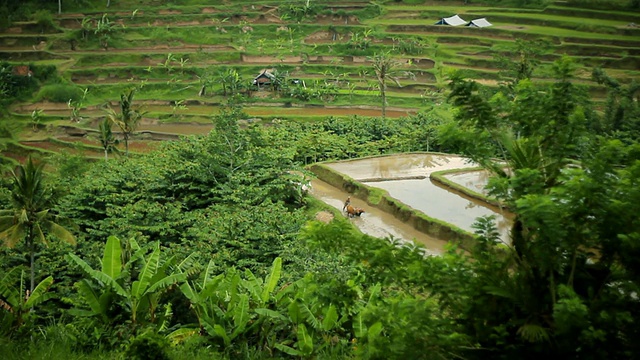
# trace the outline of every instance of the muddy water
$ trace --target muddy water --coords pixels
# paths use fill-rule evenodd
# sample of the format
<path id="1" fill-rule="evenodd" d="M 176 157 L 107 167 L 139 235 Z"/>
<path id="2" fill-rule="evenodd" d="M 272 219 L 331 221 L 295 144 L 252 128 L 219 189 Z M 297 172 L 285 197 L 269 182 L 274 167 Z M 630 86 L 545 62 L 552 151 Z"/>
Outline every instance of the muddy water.
<path id="1" fill-rule="evenodd" d="M 366 212 L 359 217 L 353 218 L 349 220 L 364 233 L 375 237 L 384 238 L 392 236 L 397 239 L 401 239 L 408 242 L 414 241 L 425 246 L 428 254 L 440 254 L 444 252 L 444 248 L 446 241 L 431 237 L 423 233 L 416 230 L 411 226 L 397 219 L 392 215 L 375 208 L 369 206 L 363 201 L 356 198 L 352 198 L 352 204 L 356 207 L 364 208 Z M 349 194 L 322 181 L 316 179 L 311 181 L 311 187 L 310 194 L 335 208 L 341 210 L 345 200 Z"/>
<path id="2" fill-rule="evenodd" d="M 449 188 L 433 182 L 428 178 L 431 173 L 443 170 L 471 168 L 476 166 L 464 158 L 452 155 L 430 154 L 404 154 L 385 157 L 373 158 L 326 164 L 328 166 L 370 186 L 377 187 L 388 191 L 390 196 L 417 210 L 422 212 L 431 217 L 442 220 L 473 233 L 472 225 L 478 217 L 492 215 L 496 216 L 496 224 L 500 232 L 502 241 L 508 243 L 509 239 L 508 233 L 512 222 L 512 215 L 506 211 L 466 196 Z M 477 191 L 477 186 L 483 186 L 486 182 L 486 173 L 474 171 L 463 176 L 463 183 Z"/>

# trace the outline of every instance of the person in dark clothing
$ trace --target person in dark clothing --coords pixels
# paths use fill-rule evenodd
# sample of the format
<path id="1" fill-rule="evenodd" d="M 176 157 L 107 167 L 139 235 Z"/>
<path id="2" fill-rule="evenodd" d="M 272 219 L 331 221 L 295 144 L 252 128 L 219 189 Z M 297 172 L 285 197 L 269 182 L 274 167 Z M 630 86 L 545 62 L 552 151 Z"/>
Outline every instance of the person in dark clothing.
<path id="1" fill-rule="evenodd" d="M 347 207 L 351 204 L 351 200 L 350 196 L 348 196 L 344 204 L 342 211 L 345 211 Z"/>

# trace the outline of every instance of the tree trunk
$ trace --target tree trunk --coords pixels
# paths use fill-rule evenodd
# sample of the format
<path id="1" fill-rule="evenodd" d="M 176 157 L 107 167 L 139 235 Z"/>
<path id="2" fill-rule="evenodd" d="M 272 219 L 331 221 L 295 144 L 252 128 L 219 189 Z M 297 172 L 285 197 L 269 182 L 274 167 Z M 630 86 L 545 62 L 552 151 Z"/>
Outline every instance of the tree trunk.
<path id="1" fill-rule="evenodd" d="M 111 6 L 110 5 L 110 0 L 107 0 L 107 7 Z"/>
<path id="2" fill-rule="evenodd" d="M 125 131 L 124 135 L 125 145 L 125 154 L 127 157 L 129 152 L 128 147 L 128 141 L 129 137 L 127 133 Z"/>
<path id="3" fill-rule="evenodd" d="M 108 149 L 106 148 L 104 148 L 105 161 L 108 161 Z"/>
<path id="4" fill-rule="evenodd" d="M 30 295 L 32 294 L 35 287 L 35 245 L 33 239 L 33 226 L 30 226 L 27 237 L 27 246 L 29 250 L 30 256 Z"/>
<path id="5" fill-rule="evenodd" d="M 61 1 L 63 0 L 58 0 L 58 14 L 61 14 L 61 9 L 62 5 L 61 7 Z"/>
<path id="6" fill-rule="evenodd" d="M 515 250 L 519 261 L 521 261 L 525 255 L 526 250 L 525 249 L 526 245 L 525 240 L 523 234 L 523 225 L 519 217 L 516 215 L 515 219 L 514 219 L 511 231 L 512 241 L 513 246 Z"/>
<path id="7" fill-rule="evenodd" d="M 382 81 L 381 84 L 380 88 L 382 101 L 382 118 L 385 119 L 386 113 L 386 85 L 384 81 Z"/>

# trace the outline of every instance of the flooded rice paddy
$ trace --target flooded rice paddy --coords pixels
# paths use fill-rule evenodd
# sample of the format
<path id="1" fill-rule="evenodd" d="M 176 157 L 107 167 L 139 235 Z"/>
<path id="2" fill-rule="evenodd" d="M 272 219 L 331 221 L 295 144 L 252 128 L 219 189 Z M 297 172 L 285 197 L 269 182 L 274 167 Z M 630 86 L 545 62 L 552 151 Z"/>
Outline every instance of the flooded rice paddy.
<path id="1" fill-rule="evenodd" d="M 431 173 L 444 170 L 472 168 L 476 166 L 465 158 L 453 155 L 435 154 L 403 154 L 384 157 L 362 159 L 326 164 L 327 166 L 369 186 L 376 187 L 387 191 L 390 196 L 430 217 L 444 221 L 470 232 L 474 231 L 472 226 L 478 217 L 495 215 L 497 226 L 503 242 L 509 243 L 509 231 L 512 221 L 512 215 L 507 211 L 470 197 L 438 183 L 432 181 L 429 177 Z M 470 171 L 458 176 L 453 176 L 456 182 L 477 192 L 481 192 L 488 179 L 488 174 L 483 171 Z"/>
<path id="2" fill-rule="evenodd" d="M 425 246 L 428 254 L 439 254 L 443 253 L 446 242 L 430 236 L 415 229 L 410 225 L 400 221 L 391 214 L 370 206 L 360 199 L 352 198 L 352 205 L 356 207 L 364 208 L 366 212 L 360 217 L 356 217 L 349 220 L 364 233 L 379 238 L 386 238 L 391 237 L 409 242 L 414 241 Z M 341 210 L 345 200 L 349 194 L 321 180 L 315 179 L 311 181 L 311 194 L 334 208 Z"/>

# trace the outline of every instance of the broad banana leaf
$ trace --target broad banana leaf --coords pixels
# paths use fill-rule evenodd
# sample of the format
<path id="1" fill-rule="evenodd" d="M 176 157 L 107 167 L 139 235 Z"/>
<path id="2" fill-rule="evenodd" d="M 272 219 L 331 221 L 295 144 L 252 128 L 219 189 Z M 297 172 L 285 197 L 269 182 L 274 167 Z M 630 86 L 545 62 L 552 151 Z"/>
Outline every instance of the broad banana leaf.
<path id="1" fill-rule="evenodd" d="M 304 324 L 299 324 L 298 327 L 297 338 L 298 336 L 298 349 L 305 355 L 310 355 L 313 351 L 313 339 L 308 332 Z"/>
<path id="2" fill-rule="evenodd" d="M 280 313 L 276 311 L 269 309 L 263 308 L 259 308 L 254 310 L 256 314 L 263 316 L 276 320 L 281 321 L 286 323 L 291 321 L 287 317 Z"/>
<path id="3" fill-rule="evenodd" d="M 249 309 L 249 298 L 247 294 L 240 294 L 240 295 L 235 306 L 233 318 L 234 322 L 234 330 L 231 336 L 232 340 L 244 331 L 248 322 L 250 318 Z"/>
<path id="4" fill-rule="evenodd" d="M 290 303 L 288 307 L 288 312 L 289 316 L 293 322 L 297 324 L 301 322 L 302 318 L 302 317 L 299 305 L 298 306 L 297 300 L 295 300 Z"/>
<path id="5" fill-rule="evenodd" d="M 163 290 L 174 284 L 184 281 L 186 281 L 186 274 L 180 273 L 177 274 L 169 275 L 156 282 L 147 288 L 147 290 L 141 295 L 143 296 L 154 293 L 159 290 Z"/>
<path id="6" fill-rule="evenodd" d="M 210 260 L 205 270 L 204 275 L 202 286 L 202 290 L 206 287 L 209 282 L 209 281 L 213 276 L 213 272 L 215 265 L 213 260 Z"/>
<path id="7" fill-rule="evenodd" d="M 160 253 L 159 245 L 157 246 L 152 253 L 149 258 L 138 277 L 139 281 L 134 282 L 132 285 L 132 289 L 131 293 L 133 297 L 140 299 L 144 293 L 150 285 L 152 278 L 156 273 L 159 265 Z"/>
<path id="8" fill-rule="evenodd" d="M 122 252 L 120 239 L 115 236 L 109 236 L 105 247 L 102 262 L 102 272 L 104 273 L 113 279 L 117 279 L 120 275 L 122 270 L 122 259 L 121 254 Z"/>
<path id="9" fill-rule="evenodd" d="M 378 321 L 378 322 L 375 323 L 368 329 L 367 334 L 369 341 L 373 341 L 380 334 L 382 330 L 382 323 Z"/>
<path id="10" fill-rule="evenodd" d="M 77 285 L 78 291 L 83 297 L 86 302 L 87 302 L 93 313 L 92 315 L 103 315 L 102 307 L 99 300 L 99 296 L 95 292 L 88 282 L 85 280 L 81 280 Z"/>
<path id="11" fill-rule="evenodd" d="M 301 301 L 297 301 L 298 305 L 300 309 L 300 312 L 302 315 L 306 320 L 312 327 L 314 329 L 318 330 L 322 329 L 322 325 L 318 319 L 315 316 L 306 304 Z"/>
<path id="12" fill-rule="evenodd" d="M 362 338 L 366 336 L 368 330 L 366 324 L 365 324 L 361 313 L 358 313 L 355 318 L 353 324 L 354 332 L 356 337 L 358 338 Z"/>
<path id="13" fill-rule="evenodd" d="M 332 303 L 327 310 L 325 314 L 324 318 L 322 322 L 322 329 L 325 331 L 329 331 L 333 329 L 338 323 L 338 317 L 337 312 L 335 307 Z"/>
<path id="14" fill-rule="evenodd" d="M 89 275 L 94 279 L 104 284 L 112 289 L 119 295 L 125 298 L 129 298 L 129 294 L 112 278 L 106 274 L 99 271 L 93 269 L 85 262 L 74 254 L 67 255 L 80 266 L 82 270 Z"/>
<path id="15" fill-rule="evenodd" d="M 252 297 L 252 298 L 261 303 L 263 303 L 262 298 L 261 292 L 262 288 L 261 280 L 258 279 L 248 268 L 245 272 L 245 276 L 247 280 L 242 281 L 242 285 L 248 290 Z"/>
<path id="16" fill-rule="evenodd" d="M 192 336 L 198 335 L 200 329 L 196 328 L 180 328 L 165 336 L 175 344 L 177 344 Z"/>
<path id="17" fill-rule="evenodd" d="M 279 256 L 274 260 L 271 271 L 269 275 L 266 279 L 262 295 L 262 299 L 263 303 L 268 301 L 270 295 L 274 290 L 281 276 L 282 260 Z"/>
<path id="18" fill-rule="evenodd" d="M 31 294 L 25 304 L 26 309 L 32 308 L 41 303 L 47 300 L 53 296 L 53 294 L 47 292 L 50 287 L 53 283 L 53 277 L 49 276 L 43 280 L 36 286 Z"/>

